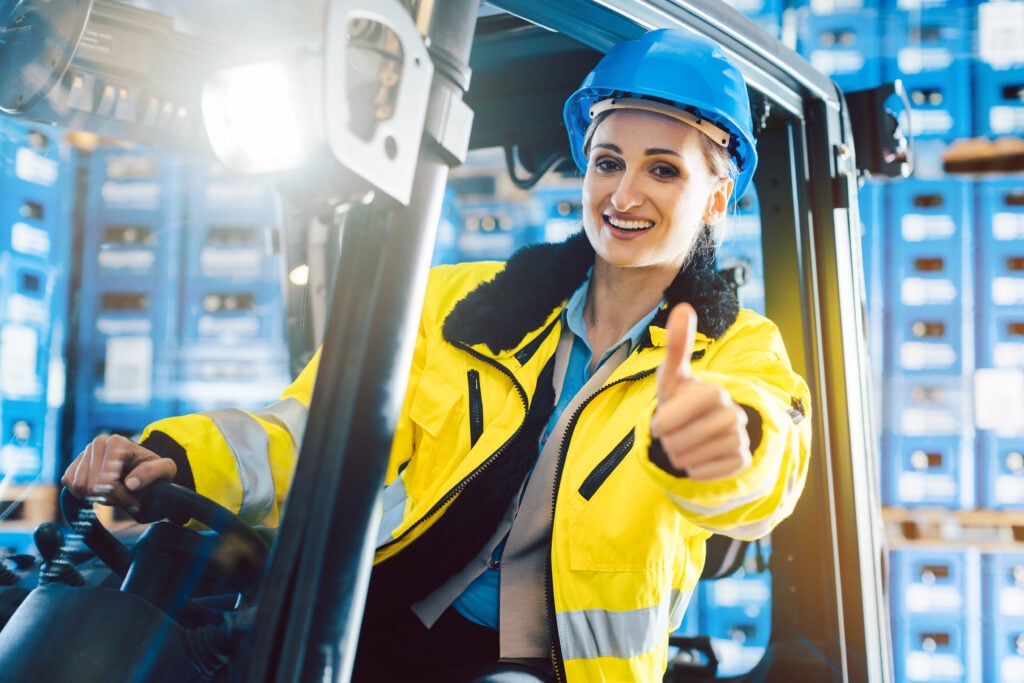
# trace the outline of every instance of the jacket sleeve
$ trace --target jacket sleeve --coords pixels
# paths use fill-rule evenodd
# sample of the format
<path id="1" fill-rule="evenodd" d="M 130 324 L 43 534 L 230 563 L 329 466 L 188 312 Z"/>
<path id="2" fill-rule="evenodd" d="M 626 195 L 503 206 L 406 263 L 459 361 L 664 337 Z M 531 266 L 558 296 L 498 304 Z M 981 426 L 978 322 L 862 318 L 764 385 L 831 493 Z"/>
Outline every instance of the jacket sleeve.
<path id="1" fill-rule="evenodd" d="M 309 404 L 320 356 L 318 352 L 298 377 L 282 394 L 278 402 L 254 412 L 248 412 L 233 408 L 166 418 L 150 424 L 143 432 L 141 443 L 161 455 L 175 459 L 186 480 L 178 483 L 192 484 L 197 492 L 238 513 L 243 520 L 251 524 L 277 525 L 283 503 L 288 491 L 306 424 Z"/>
<path id="2" fill-rule="evenodd" d="M 639 426 L 641 463 L 688 519 L 704 529 L 737 538 L 752 539 L 765 535 L 792 512 L 805 483 L 811 443 L 809 391 L 805 382 L 792 368 L 779 332 L 772 321 L 745 310 L 726 334 L 710 343 L 704 356 L 693 362 L 694 376 L 705 382 L 718 384 L 726 389 L 734 401 L 756 418 L 749 422 L 756 429 L 759 421 L 760 433 L 751 433 L 752 465 L 734 477 L 708 482 L 699 482 L 664 471 L 650 460 L 650 421 L 654 405 Z"/>

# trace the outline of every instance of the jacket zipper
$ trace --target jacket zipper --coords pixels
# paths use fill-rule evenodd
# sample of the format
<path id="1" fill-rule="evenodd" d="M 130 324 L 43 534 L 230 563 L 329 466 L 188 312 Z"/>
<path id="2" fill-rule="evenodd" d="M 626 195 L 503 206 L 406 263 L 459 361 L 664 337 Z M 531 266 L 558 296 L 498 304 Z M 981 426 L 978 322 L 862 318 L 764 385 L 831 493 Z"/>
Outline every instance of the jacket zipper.
<path id="1" fill-rule="evenodd" d="M 519 396 L 524 409 L 524 415 L 523 420 L 509 438 L 482 463 L 451 489 L 420 518 L 398 537 L 377 548 L 378 551 L 388 548 L 401 541 L 414 530 L 433 516 L 465 489 L 465 487 L 485 470 L 505 451 L 508 446 L 518 435 L 524 426 L 529 407 L 528 397 L 524 389 L 512 372 L 496 361 L 481 354 L 465 344 L 459 342 L 458 346 L 476 358 L 496 368 L 509 377 Z"/>
<path id="2" fill-rule="evenodd" d="M 479 371 L 471 369 L 468 374 L 469 411 L 470 433 L 470 441 L 471 447 L 474 446 L 482 435 L 484 419 L 483 416 L 483 409 Z"/>
<path id="3" fill-rule="evenodd" d="M 623 459 L 635 442 L 635 429 L 629 432 L 616 446 L 597 466 L 585 480 L 578 490 L 584 499 L 589 501 L 607 478 Z"/>
<path id="4" fill-rule="evenodd" d="M 551 507 L 551 518 L 553 524 L 561 476 L 568 443 L 582 412 L 594 398 L 609 388 L 627 382 L 640 380 L 655 373 L 657 369 L 653 368 L 636 374 L 625 377 L 603 386 L 584 400 L 575 410 L 568 423 L 559 445 L 558 458 L 556 464 Z M 567 680 L 564 669 L 555 613 L 553 590 L 553 573 L 551 549 L 549 544 L 546 569 L 545 594 L 551 649 L 550 656 L 556 680 L 561 683 Z"/>

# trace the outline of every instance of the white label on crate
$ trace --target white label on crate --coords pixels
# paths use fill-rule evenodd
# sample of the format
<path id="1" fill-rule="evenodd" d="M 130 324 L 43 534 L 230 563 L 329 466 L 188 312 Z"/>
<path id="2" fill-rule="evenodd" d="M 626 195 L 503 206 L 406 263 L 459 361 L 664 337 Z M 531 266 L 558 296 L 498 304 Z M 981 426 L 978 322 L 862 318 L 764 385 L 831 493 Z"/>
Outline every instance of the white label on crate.
<path id="1" fill-rule="evenodd" d="M 108 206 L 155 210 L 159 208 L 161 197 L 161 187 L 158 183 L 142 182 L 128 182 L 106 181 L 101 187 L 101 197 Z"/>
<path id="2" fill-rule="evenodd" d="M 945 279 L 934 279 L 914 278 L 910 277 L 903 280 L 901 288 L 901 299 L 903 304 L 908 306 L 929 305 L 942 305 L 951 303 L 956 299 L 957 290 L 952 281 Z"/>
<path id="3" fill-rule="evenodd" d="M 37 372 L 39 334 L 36 329 L 23 325 L 9 324 L 0 328 L 0 394 L 12 397 L 36 397 L 42 392 L 42 384 Z"/>
<path id="4" fill-rule="evenodd" d="M 246 278 L 258 278 L 262 274 L 263 266 L 263 250 L 256 248 L 243 249 L 235 248 L 219 248 L 209 247 L 202 250 L 200 254 L 200 269 L 202 274 L 207 277 Z"/>
<path id="5" fill-rule="evenodd" d="M 52 353 L 48 369 L 46 392 L 47 392 L 47 405 L 52 408 L 62 408 L 66 399 L 66 381 L 67 373 L 66 366 L 62 358 Z"/>
<path id="6" fill-rule="evenodd" d="M 1024 503 L 1024 477 L 1013 475 L 1000 475 L 996 477 L 994 494 L 997 503 L 1003 505 L 1009 505 L 1018 506 Z M 1015 613 L 1024 615 L 1024 611 Z M 1001 612 L 1005 613 L 1003 609 L 1001 603 Z"/>
<path id="7" fill-rule="evenodd" d="M 508 252 L 514 248 L 514 235 L 509 232 L 503 233 L 464 233 L 459 236 L 458 245 L 460 250 L 472 253 L 477 252 Z"/>
<path id="8" fill-rule="evenodd" d="M 1024 63 L 1024 3 L 1014 2 L 983 2 L 978 5 L 978 51 L 980 60 L 988 63 L 998 69 L 1007 68 L 1015 64 Z"/>
<path id="9" fill-rule="evenodd" d="M 1024 303 L 1024 279 L 1007 277 L 997 277 L 992 279 L 991 284 L 991 293 L 993 304 L 1004 306 L 1009 305 L 1019 305 Z"/>
<path id="10" fill-rule="evenodd" d="M 906 673 L 909 681 L 959 680 L 963 678 L 964 671 L 963 661 L 958 656 L 951 654 L 916 652 L 910 652 L 906 658 Z"/>
<path id="11" fill-rule="evenodd" d="M 943 344 L 919 342 L 904 342 L 900 348 L 900 363 L 901 367 L 908 370 L 933 369 L 949 368 L 957 363 L 957 352 L 950 344 Z"/>
<path id="12" fill-rule="evenodd" d="M 899 499 L 906 502 L 919 502 L 927 498 L 949 499 L 956 495 L 956 482 L 947 475 L 938 475 L 915 472 L 906 472 L 899 475 L 897 486 Z"/>
<path id="13" fill-rule="evenodd" d="M 19 148 L 16 154 L 15 165 L 15 174 L 19 179 L 39 185 L 52 186 L 57 180 L 59 173 L 59 166 L 58 161 L 41 156 L 28 148 Z"/>
<path id="14" fill-rule="evenodd" d="M 997 240 L 1019 240 L 1024 239 L 1024 213 L 998 212 L 993 215 L 992 222 L 992 231 L 993 237 Z"/>
<path id="15" fill-rule="evenodd" d="M 99 265 L 104 268 L 114 270 L 150 270 L 155 262 L 155 252 L 148 250 L 123 250 L 106 247 L 101 249 L 97 260 Z"/>
<path id="16" fill-rule="evenodd" d="M 214 208 L 210 205 L 218 205 L 232 208 L 242 206 L 257 207 L 262 205 L 266 200 L 270 187 L 254 182 L 211 182 L 206 185 L 205 198 L 207 209 Z"/>
<path id="17" fill-rule="evenodd" d="M 865 61 L 864 55 L 858 50 L 838 50 L 834 51 L 824 50 L 817 50 L 811 52 L 810 59 L 813 66 L 819 71 L 827 75 L 837 75 L 853 73 L 858 71 L 864 67 Z"/>
<path id="18" fill-rule="evenodd" d="M 147 336 L 117 336 L 107 340 L 105 353 L 104 380 L 103 387 L 96 392 L 103 401 L 111 403 L 148 403 L 152 397 L 153 351 L 153 339 Z"/>
<path id="19" fill-rule="evenodd" d="M 901 235 L 904 241 L 911 242 L 917 242 L 927 240 L 943 240 L 951 238 L 956 233 L 956 226 L 951 216 L 946 215 L 932 216 L 917 214 L 909 214 L 901 218 Z"/>
<path id="20" fill-rule="evenodd" d="M 48 314 L 47 309 L 44 303 L 34 298 L 16 294 L 9 297 L 7 303 L 7 318 L 12 321 L 27 322 L 33 322 L 41 325 L 46 323 L 48 319 Z"/>
<path id="21" fill-rule="evenodd" d="M 544 225 L 544 230 L 545 240 L 549 242 L 560 242 L 565 240 L 579 230 L 580 224 L 580 219 L 555 218 L 547 220 Z"/>
<path id="22" fill-rule="evenodd" d="M 977 429 L 995 430 L 1001 434 L 1012 434 L 1024 431 L 1024 370 L 1016 370 L 1009 368 L 980 368 L 974 372 L 974 405 L 975 425 Z"/>
<path id="23" fill-rule="evenodd" d="M 989 125 L 993 133 L 998 134 L 1009 134 L 1016 133 L 1024 129 L 1024 106 L 1020 105 L 1016 106 L 996 105 L 989 108 Z"/>
<path id="24" fill-rule="evenodd" d="M 1012 655 L 1008 655 L 1003 658 L 999 664 L 1001 675 L 1000 681 L 1003 683 L 1024 683 L 1024 656 Z"/>
<path id="25" fill-rule="evenodd" d="M 813 14 L 830 14 L 847 11 L 855 11 L 863 9 L 865 0 L 811 0 L 810 4 Z"/>
<path id="26" fill-rule="evenodd" d="M 941 48 L 904 47 L 897 52 L 897 60 L 901 73 L 908 74 L 915 74 L 925 70 L 941 70 L 947 68 L 953 61 L 953 55 L 949 50 Z"/>
<path id="27" fill-rule="evenodd" d="M 765 583 L 755 580 L 732 578 L 724 578 L 719 581 L 715 581 L 711 588 L 715 605 L 731 607 L 753 605 L 753 606 L 766 605 L 770 599 L 770 591 Z"/>
<path id="28" fill-rule="evenodd" d="M 925 613 L 937 611 L 956 610 L 961 609 L 963 602 L 963 597 L 958 589 L 948 586 L 938 586 L 915 583 L 907 587 L 905 594 L 905 604 L 908 611 L 914 613 Z"/>
<path id="29" fill-rule="evenodd" d="M 993 353 L 994 363 L 996 367 L 1005 368 L 1015 368 L 1024 366 L 1024 343 L 1001 342 L 996 344 L 993 349 Z"/>
<path id="30" fill-rule="evenodd" d="M 117 318 L 105 318 L 97 318 L 96 324 L 97 330 L 106 336 L 110 337 L 122 335 L 146 335 L 150 333 L 152 329 L 152 322 L 144 318 L 129 318 L 125 319 Z"/>
<path id="31" fill-rule="evenodd" d="M 37 449 L 29 446 L 7 444 L 0 448 L 0 474 L 5 475 L 31 474 L 38 472 L 41 467 L 41 455 Z"/>
<path id="32" fill-rule="evenodd" d="M 45 258 L 49 255 L 51 247 L 51 240 L 49 234 L 44 230 L 34 227 L 22 222 L 11 225 L 11 240 L 12 248 L 18 252 Z"/>
<path id="33" fill-rule="evenodd" d="M 951 409 L 907 408 L 902 411 L 899 425 L 903 434 L 908 436 L 943 435 L 949 435 L 956 434 L 960 428 L 960 420 Z"/>
<path id="34" fill-rule="evenodd" d="M 1003 587 L 999 592 L 998 609 L 999 615 L 1019 617 L 1024 616 L 1024 589 L 1014 586 Z"/>
<path id="35" fill-rule="evenodd" d="M 258 336 L 260 329 L 260 320 L 252 316 L 238 316 L 219 318 L 215 316 L 202 316 L 198 322 L 198 331 L 201 336 L 212 337 L 235 337 L 239 336 L 250 337 Z"/>
<path id="36" fill-rule="evenodd" d="M 947 133 L 953 128 L 953 118 L 949 111 L 939 109 L 931 110 L 915 109 L 911 107 L 910 115 L 911 125 L 911 129 L 916 134 L 942 134 Z"/>

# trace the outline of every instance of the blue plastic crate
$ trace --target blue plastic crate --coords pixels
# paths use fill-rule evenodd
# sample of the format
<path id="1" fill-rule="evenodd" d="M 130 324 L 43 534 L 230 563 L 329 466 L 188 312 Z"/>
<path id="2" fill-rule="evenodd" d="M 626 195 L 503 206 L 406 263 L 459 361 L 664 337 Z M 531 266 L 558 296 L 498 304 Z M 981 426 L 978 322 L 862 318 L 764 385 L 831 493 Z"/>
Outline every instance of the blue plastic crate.
<path id="1" fill-rule="evenodd" d="M 954 436 L 969 435 L 973 424 L 970 408 L 973 398 L 973 378 L 968 375 L 948 375 L 919 373 L 911 375 L 888 375 L 883 377 L 883 383 L 880 388 L 887 400 L 884 428 L 887 433 L 903 436 Z"/>
<path id="2" fill-rule="evenodd" d="M 528 244 L 543 241 L 544 232 L 531 207 L 525 203 L 504 201 L 460 201 L 459 208 L 462 221 L 456 240 L 456 248 L 460 261 L 507 260 L 517 249 Z"/>
<path id="3" fill-rule="evenodd" d="M 944 70 L 926 71 L 910 74 L 902 74 L 894 60 L 886 60 L 883 69 L 883 80 L 898 78 L 902 81 L 910 107 L 910 127 L 915 140 L 937 139 L 947 142 L 957 138 L 968 137 L 973 134 L 973 103 L 970 59 L 959 59 Z"/>
<path id="4" fill-rule="evenodd" d="M 971 12 L 967 6 L 944 6 L 914 10 L 895 10 L 886 13 L 883 23 L 883 53 L 886 58 L 884 78 L 890 79 L 930 72 L 946 74 L 953 70 L 968 69 L 972 58 L 971 29 Z"/>
<path id="5" fill-rule="evenodd" d="M 976 683 L 982 680 L 981 642 L 980 621 L 977 615 L 959 617 L 938 617 L 928 616 L 893 621 L 893 641 L 895 680 L 904 683 L 918 682 L 941 683 Z"/>
<path id="6" fill-rule="evenodd" d="M 966 374 L 974 369 L 973 345 L 974 330 L 969 318 L 961 306 L 952 305 L 948 306 L 922 306 L 910 307 L 894 306 L 889 318 L 885 373 L 909 375 L 921 373 Z"/>
<path id="7" fill-rule="evenodd" d="M 974 438 L 960 435 L 932 436 L 903 436 L 890 433 L 882 436 L 882 496 L 884 505 L 909 508 L 924 507 L 937 507 L 949 509 L 972 509 L 976 507 Z"/>
<path id="8" fill-rule="evenodd" d="M 770 639 L 771 627 L 771 581 L 768 572 L 749 574 L 742 569 L 732 575 L 712 581 L 704 581 L 699 586 L 700 634 L 710 637 L 712 646 L 719 660 L 718 676 L 738 675 L 750 671 L 763 656 Z"/>
<path id="9" fill-rule="evenodd" d="M 18 484 L 44 481 L 48 483 L 55 481 L 55 461 L 44 458 L 44 436 L 46 432 L 46 417 L 47 411 L 45 400 L 23 401 L 0 398 L 0 478 L 9 483 Z"/>
<path id="10" fill-rule="evenodd" d="M 846 92 L 875 86 L 882 82 L 882 46 L 881 23 L 876 10 L 865 10 L 820 15 L 802 13 L 799 20 L 797 50 L 802 55 L 818 70 L 831 78 Z"/>
<path id="11" fill-rule="evenodd" d="M 979 506 L 985 509 L 1004 510 L 1024 510 L 1024 436 L 1002 436 L 990 431 L 980 432 L 978 440 L 977 462 L 979 489 Z"/>
<path id="12" fill-rule="evenodd" d="M 985 668 L 984 680 L 1017 683 L 1024 681 L 1024 552 L 994 552 L 982 554 L 982 581 L 983 603 L 982 637 Z"/>
<path id="13" fill-rule="evenodd" d="M 901 547 L 892 549 L 889 554 L 891 607 L 893 619 L 902 620 L 917 617 L 947 617 L 976 616 L 981 614 L 981 556 L 977 549 L 968 547 L 960 548 Z"/>

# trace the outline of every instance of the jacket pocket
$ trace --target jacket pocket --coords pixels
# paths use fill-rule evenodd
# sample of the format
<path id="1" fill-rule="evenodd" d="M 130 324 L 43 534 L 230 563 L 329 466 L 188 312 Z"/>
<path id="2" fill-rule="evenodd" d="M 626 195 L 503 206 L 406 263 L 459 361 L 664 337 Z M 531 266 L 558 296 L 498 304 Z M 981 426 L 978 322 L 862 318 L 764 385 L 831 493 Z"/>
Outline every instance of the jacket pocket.
<path id="1" fill-rule="evenodd" d="M 632 429 L 585 479 L 579 490 L 584 499 L 589 501 L 608 477 L 625 457 L 634 444 L 635 433 Z"/>
<path id="2" fill-rule="evenodd" d="M 420 378 L 415 395 L 409 409 L 409 417 L 421 430 L 431 437 L 436 438 L 441 436 L 454 416 L 455 410 L 461 396 L 460 391 L 450 384 L 437 372 L 427 372 Z"/>

